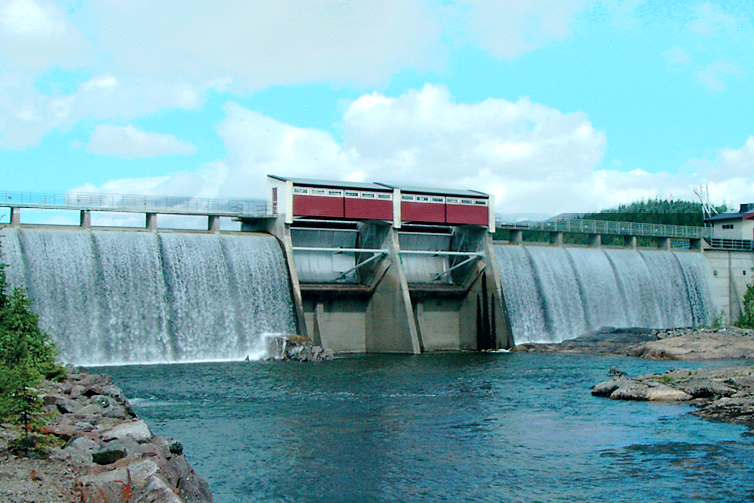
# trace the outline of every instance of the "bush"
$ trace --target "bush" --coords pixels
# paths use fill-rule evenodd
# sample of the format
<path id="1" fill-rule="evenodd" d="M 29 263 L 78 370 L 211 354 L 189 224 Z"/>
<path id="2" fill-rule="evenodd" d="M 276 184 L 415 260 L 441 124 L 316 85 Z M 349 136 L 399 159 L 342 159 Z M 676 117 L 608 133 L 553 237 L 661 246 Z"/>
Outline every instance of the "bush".
<path id="1" fill-rule="evenodd" d="M 734 324 L 738 327 L 743 328 L 754 329 L 754 283 L 748 286 L 743 298 L 743 310 L 739 320 Z"/>

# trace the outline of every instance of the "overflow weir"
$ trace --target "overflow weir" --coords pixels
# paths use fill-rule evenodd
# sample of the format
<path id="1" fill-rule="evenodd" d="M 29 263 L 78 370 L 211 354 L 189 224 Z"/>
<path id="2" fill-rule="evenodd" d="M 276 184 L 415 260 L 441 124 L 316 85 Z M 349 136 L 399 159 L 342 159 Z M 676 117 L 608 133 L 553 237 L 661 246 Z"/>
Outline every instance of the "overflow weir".
<path id="1" fill-rule="evenodd" d="M 726 275 L 713 263 L 715 278 L 696 235 L 687 235 L 692 251 L 670 251 L 668 238 L 678 239 L 677 228 L 659 232 L 657 250 L 637 250 L 636 239 L 625 239 L 626 248 L 604 248 L 595 237 L 592 247 L 564 248 L 559 232 L 573 232 L 572 228 L 547 228 L 552 234 L 549 245 L 521 244 L 519 232 L 511 232 L 511 244 L 492 243 L 496 227 L 493 196 L 475 191 L 398 187 L 384 184 L 336 182 L 268 176 L 268 201 L 224 201 L 80 194 L 52 197 L 9 194 L 0 205 L 11 209 L 9 224 L 0 224 L 0 261 L 11 265 L 6 269 L 9 285 L 25 287 L 40 315 L 40 323 L 55 339 L 65 360 L 78 364 L 146 363 L 241 359 L 259 352 L 266 334 L 298 333 L 338 352 L 405 353 L 444 350 L 498 350 L 526 341 L 559 341 L 607 326 L 657 328 L 708 324 L 727 290 L 716 284 Z M 20 208 L 80 211 L 80 225 L 55 226 L 23 224 Z M 93 212 L 144 213 L 144 226 L 137 228 L 92 226 Z M 161 229 L 162 214 L 206 217 L 207 227 L 200 230 Z M 220 218 L 235 221 L 238 230 L 221 230 Z M 584 228 L 590 234 L 611 233 L 610 229 Z"/>

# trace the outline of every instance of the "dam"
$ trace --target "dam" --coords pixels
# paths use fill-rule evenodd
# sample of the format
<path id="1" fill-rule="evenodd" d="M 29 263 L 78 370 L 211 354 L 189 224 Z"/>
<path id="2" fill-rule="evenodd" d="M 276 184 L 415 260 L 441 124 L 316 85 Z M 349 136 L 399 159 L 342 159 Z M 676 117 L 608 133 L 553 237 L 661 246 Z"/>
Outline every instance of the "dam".
<path id="1" fill-rule="evenodd" d="M 262 215 L 236 214 L 241 231 L 221 231 L 210 216 L 207 231 L 162 230 L 156 224 L 156 211 L 148 211 L 145 228 L 93 228 L 82 213 L 81 226 L 23 226 L 17 211 L 0 232 L 0 262 L 6 263 L 8 284 L 26 288 L 44 329 L 52 335 L 63 360 L 84 365 L 228 360 L 240 360 L 261 352 L 266 335 L 298 333 L 338 352 L 399 353 L 452 350 L 498 350 L 523 342 L 556 342 L 606 327 L 666 328 L 710 324 L 717 313 L 721 289 L 718 272 L 701 251 L 657 249 L 578 247 L 493 242 L 494 203 L 488 195 L 472 191 L 432 190 L 371 184 L 350 184 L 270 177 L 270 212 Z"/>

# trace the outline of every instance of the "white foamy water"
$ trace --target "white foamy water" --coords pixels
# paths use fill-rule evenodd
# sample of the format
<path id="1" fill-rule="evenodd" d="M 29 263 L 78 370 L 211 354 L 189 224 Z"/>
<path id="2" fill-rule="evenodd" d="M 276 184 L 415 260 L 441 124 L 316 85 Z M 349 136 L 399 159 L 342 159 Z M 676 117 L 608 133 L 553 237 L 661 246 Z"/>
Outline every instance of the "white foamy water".
<path id="1" fill-rule="evenodd" d="M 231 360 L 244 358 L 256 350 L 263 333 L 295 333 L 295 326 L 288 274 L 279 245 L 273 237 L 224 234 L 161 233 L 130 231 L 93 231 L 81 230 L 3 229 L 2 234 L 2 260 L 10 265 L 6 270 L 9 285 L 26 288 L 40 317 L 40 325 L 49 332 L 58 346 L 63 361 L 81 365 Z"/>

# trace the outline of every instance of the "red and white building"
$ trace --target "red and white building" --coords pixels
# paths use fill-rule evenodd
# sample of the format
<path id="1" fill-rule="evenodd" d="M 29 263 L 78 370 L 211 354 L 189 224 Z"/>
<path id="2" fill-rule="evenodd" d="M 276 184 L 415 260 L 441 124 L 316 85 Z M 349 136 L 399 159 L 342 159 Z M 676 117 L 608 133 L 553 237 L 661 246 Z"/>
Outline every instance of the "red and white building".
<path id="1" fill-rule="evenodd" d="M 485 226 L 493 233 L 495 228 L 494 196 L 477 191 L 460 189 L 444 189 L 396 186 L 378 183 L 343 182 L 297 178 L 289 178 L 268 174 L 269 202 L 274 213 L 283 216 L 288 224 L 297 219 L 315 218 L 353 220 L 380 220 L 391 221 L 394 227 L 400 228 L 402 223 L 411 223 Z"/>

